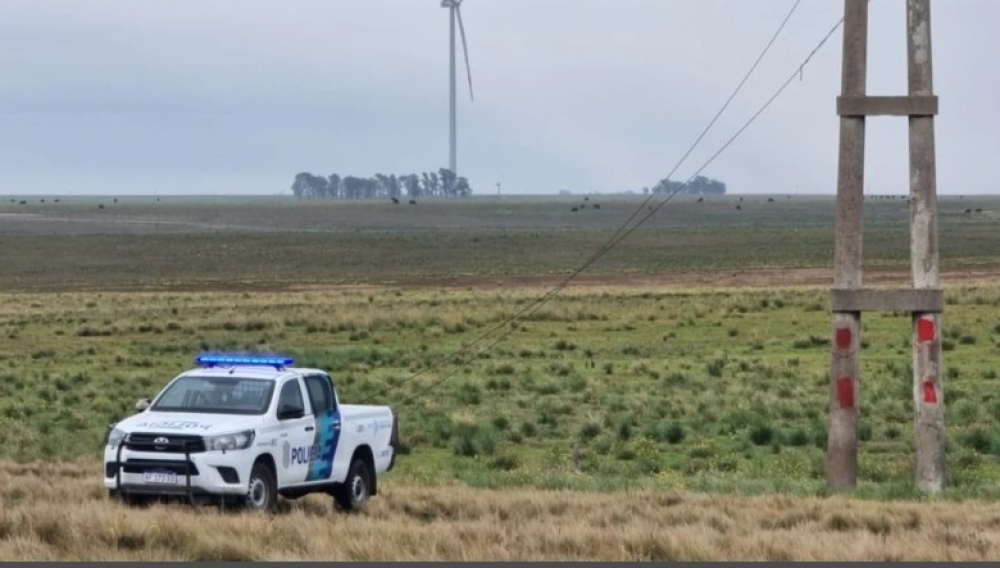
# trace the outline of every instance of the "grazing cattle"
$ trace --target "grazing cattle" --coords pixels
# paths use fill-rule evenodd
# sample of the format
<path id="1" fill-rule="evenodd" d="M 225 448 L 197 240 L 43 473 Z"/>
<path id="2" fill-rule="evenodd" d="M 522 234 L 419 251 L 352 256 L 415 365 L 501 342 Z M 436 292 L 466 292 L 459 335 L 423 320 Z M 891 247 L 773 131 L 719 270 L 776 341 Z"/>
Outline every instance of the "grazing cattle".
<path id="1" fill-rule="evenodd" d="M 418 201 L 411 199 L 409 202 L 410 205 L 416 205 Z"/>
<path id="2" fill-rule="evenodd" d="M 399 204 L 399 200 L 395 197 L 392 197 L 391 200 L 393 203 L 398 205 Z"/>

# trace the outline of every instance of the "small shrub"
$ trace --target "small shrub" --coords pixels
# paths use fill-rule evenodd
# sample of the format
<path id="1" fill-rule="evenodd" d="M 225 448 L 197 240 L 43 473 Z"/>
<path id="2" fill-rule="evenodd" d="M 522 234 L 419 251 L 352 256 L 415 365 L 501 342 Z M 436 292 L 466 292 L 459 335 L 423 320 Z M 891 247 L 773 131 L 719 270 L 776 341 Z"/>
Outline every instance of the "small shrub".
<path id="1" fill-rule="evenodd" d="M 662 435 L 667 442 L 671 444 L 678 444 L 682 442 L 686 436 L 683 427 L 679 424 L 673 423 L 666 427 L 666 428 Z"/>
<path id="2" fill-rule="evenodd" d="M 477 385 L 466 383 L 459 388 L 457 392 L 456 397 L 461 404 L 472 405 L 478 405 L 481 401 L 481 394 L 480 389 Z"/>
<path id="3" fill-rule="evenodd" d="M 717 358 L 710 362 L 706 365 L 706 369 L 709 375 L 713 377 L 721 377 L 726 363 L 725 359 L 719 359 Z"/>
<path id="4" fill-rule="evenodd" d="M 542 411 L 539 415 L 538 424 L 545 426 L 556 427 L 558 424 L 558 419 L 555 413 L 546 411 Z"/>
<path id="5" fill-rule="evenodd" d="M 886 428 L 885 435 L 887 439 L 892 440 L 898 440 L 901 435 L 901 431 L 899 427 L 893 425 Z"/>
<path id="6" fill-rule="evenodd" d="M 499 435 L 493 426 L 481 426 L 474 424 L 461 423 L 457 425 L 457 431 L 453 446 L 454 453 L 459 456 L 472 457 L 478 455 L 493 455 L 499 440 Z"/>
<path id="7" fill-rule="evenodd" d="M 769 424 L 757 424 L 750 430 L 750 439 L 755 445 L 762 446 L 768 445 L 775 441 L 775 430 Z"/>
<path id="8" fill-rule="evenodd" d="M 799 447 L 809 445 L 810 441 L 809 435 L 802 429 L 795 429 L 788 437 L 788 444 L 792 446 Z"/>
<path id="9" fill-rule="evenodd" d="M 815 335 L 811 335 L 805 339 L 798 339 L 793 342 L 793 348 L 798 349 L 805 349 L 813 347 L 822 347 L 830 345 L 830 338 Z"/>
<path id="10" fill-rule="evenodd" d="M 618 439 L 623 441 L 627 441 L 632 437 L 635 424 L 635 419 L 631 415 L 619 421 L 616 431 Z"/>
<path id="11" fill-rule="evenodd" d="M 555 343 L 555 349 L 559 351 L 571 351 L 576 350 L 577 346 L 565 340 L 561 339 Z"/>
<path id="12" fill-rule="evenodd" d="M 536 427 L 533 423 L 529 422 L 522 422 L 520 429 L 520 434 L 526 438 L 530 438 L 536 435 L 537 431 Z"/>
<path id="13" fill-rule="evenodd" d="M 512 364 L 506 363 L 500 365 L 493 369 L 493 373 L 500 375 L 512 375 L 516 373 L 516 368 Z"/>
<path id="14" fill-rule="evenodd" d="M 521 463 L 520 457 L 515 452 L 503 452 L 491 458 L 489 466 L 493 469 L 504 471 L 511 471 L 520 467 Z"/>
<path id="15" fill-rule="evenodd" d="M 633 444 L 633 448 L 636 464 L 640 472 L 644 474 L 652 474 L 659 473 L 662 466 L 658 450 L 654 441 L 647 438 L 639 438 Z"/>
<path id="16" fill-rule="evenodd" d="M 509 425 L 509 419 L 505 416 L 499 415 L 492 418 L 492 423 L 497 429 L 502 431 L 507 429 Z"/>
<path id="17" fill-rule="evenodd" d="M 866 442 L 872 440 L 872 426 L 868 423 L 863 423 L 859 425 L 858 434 L 860 441 Z"/>
<path id="18" fill-rule="evenodd" d="M 588 422 L 581 427 L 580 434 L 581 438 L 585 440 L 589 440 L 594 438 L 601 433 L 601 426 L 594 422 Z"/>
<path id="19" fill-rule="evenodd" d="M 960 439 L 962 445 L 979 453 L 989 453 L 993 446 L 993 440 L 989 433 L 979 427 L 968 433 Z"/>

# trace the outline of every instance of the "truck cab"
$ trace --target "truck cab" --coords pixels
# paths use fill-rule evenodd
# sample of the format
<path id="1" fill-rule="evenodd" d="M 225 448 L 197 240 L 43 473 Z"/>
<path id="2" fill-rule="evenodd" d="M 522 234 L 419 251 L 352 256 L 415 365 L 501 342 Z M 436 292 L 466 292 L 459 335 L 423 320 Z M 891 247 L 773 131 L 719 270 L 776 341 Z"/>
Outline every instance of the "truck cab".
<path id="1" fill-rule="evenodd" d="M 255 510 L 274 511 L 279 496 L 294 499 L 314 492 L 331 495 L 337 508 L 348 511 L 360 509 L 368 498 L 378 494 L 378 477 L 394 468 L 399 441 L 397 418 L 388 406 L 344 404 L 330 375 L 319 369 L 293 367 L 294 361 L 289 357 L 205 354 L 195 358 L 200 367 L 174 377 L 153 400 L 137 402 L 138 413 L 109 427 L 104 448 L 104 484 L 110 496 L 128 502 L 165 497 L 185 497 L 193 503 L 206 500 L 234 501 Z"/>

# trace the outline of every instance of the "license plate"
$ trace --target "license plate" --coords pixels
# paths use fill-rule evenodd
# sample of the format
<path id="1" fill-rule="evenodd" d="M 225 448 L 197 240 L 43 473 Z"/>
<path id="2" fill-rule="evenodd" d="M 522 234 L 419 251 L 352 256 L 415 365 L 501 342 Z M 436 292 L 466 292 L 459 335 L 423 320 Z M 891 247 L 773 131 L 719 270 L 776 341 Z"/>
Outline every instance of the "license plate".
<path id="1" fill-rule="evenodd" d="M 149 471 L 143 473 L 143 480 L 145 483 L 158 484 L 176 484 L 176 473 L 170 472 L 147 472 Z"/>

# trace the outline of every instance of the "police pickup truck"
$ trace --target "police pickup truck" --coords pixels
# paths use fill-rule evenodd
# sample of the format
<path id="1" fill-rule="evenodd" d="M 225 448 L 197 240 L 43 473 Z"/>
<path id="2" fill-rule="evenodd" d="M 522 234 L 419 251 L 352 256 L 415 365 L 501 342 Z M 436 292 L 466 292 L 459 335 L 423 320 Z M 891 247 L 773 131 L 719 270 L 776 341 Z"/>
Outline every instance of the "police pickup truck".
<path id="1" fill-rule="evenodd" d="M 293 359 L 287 357 L 207 354 L 195 358 L 200 367 L 175 376 L 153 400 L 141 400 L 135 405 L 138 413 L 110 426 L 104 443 L 104 485 L 111 497 L 130 503 L 151 498 L 182 497 L 195 503 L 213 500 L 240 504 L 258 511 L 273 511 L 279 496 L 295 499 L 314 492 L 332 495 L 335 507 L 348 512 L 360 508 L 370 496 L 378 495 L 378 476 L 393 469 L 399 442 L 397 418 L 389 407 L 343 404 L 329 375 L 318 369 L 292 367 Z"/>

